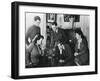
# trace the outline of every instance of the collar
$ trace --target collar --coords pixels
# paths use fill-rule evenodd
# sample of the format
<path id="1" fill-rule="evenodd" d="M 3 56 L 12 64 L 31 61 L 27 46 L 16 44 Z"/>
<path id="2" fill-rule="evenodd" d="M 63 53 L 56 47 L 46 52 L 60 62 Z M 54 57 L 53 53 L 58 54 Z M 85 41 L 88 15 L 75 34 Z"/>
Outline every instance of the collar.
<path id="1" fill-rule="evenodd" d="M 55 32 L 58 33 L 58 29 L 57 28 Z"/>
<path id="2" fill-rule="evenodd" d="M 82 39 L 80 39 L 79 38 L 78 43 L 81 43 L 82 41 Z"/>

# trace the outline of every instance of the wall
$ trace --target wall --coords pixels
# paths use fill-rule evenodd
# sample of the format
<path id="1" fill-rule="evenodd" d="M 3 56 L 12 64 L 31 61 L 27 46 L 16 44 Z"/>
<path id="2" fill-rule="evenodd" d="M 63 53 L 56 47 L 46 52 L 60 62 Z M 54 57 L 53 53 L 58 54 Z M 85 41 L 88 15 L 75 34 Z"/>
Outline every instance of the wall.
<path id="1" fill-rule="evenodd" d="M 62 25 L 60 26 L 64 29 L 71 29 L 72 27 L 72 23 L 68 22 L 64 22 L 64 18 L 63 14 L 58 14 L 57 17 L 57 22 L 58 26 Z"/>
<path id="2" fill-rule="evenodd" d="M 0 81 L 14 81 L 14 80 L 10 78 L 11 64 L 11 2 L 15 0 L 1 0 L 0 5 Z M 20 0 L 23 1 L 36 2 L 49 3 L 64 4 L 79 5 L 95 6 L 98 6 L 98 31 L 100 31 L 100 22 L 99 24 L 100 20 L 100 0 L 58 0 L 60 1 L 56 0 Z M 100 81 L 100 73 L 97 75 L 89 75 L 75 76 L 59 77 L 51 78 L 47 78 L 31 79 L 27 79 L 24 81 L 34 81 L 32 80 L 37 81 Z M 98 62 L 100 62 L 100 50 L 98 50 Z M 100 42 L 98 44 L 98 48 L 100 48 Z M 100 63 L 98 63 L 98 68 L 100 68 Z M 100 37 L 100 36 L 99 36 L 98 37 L 98 41 L 100 41 Z M 98 32 L 98 35 L 99 35 L 100 35 L 100 32 Z M 98 69 L 98 72 L 100 72 L 100 69 Z M 22 81 L 24 80 L 19 80 Z"/>
<path id="3" fill-rule="evenodd" d="M 86 37 L 88 42 L 89 42 L 89 34 L 90 30 L 89 32 L 90 25 L 89 27 L 90 23 L 89 16 L 82 16 L 81 14 L 80 18 L 80 22 L 78 22 L 74 24 L 76 28 L 79 27 L 81 27 L 81 29 L 83 33 Z"/>
<path id="4" fill-rule="evenodd" d="M 41 33 L 44 37 L 44 41 L 43 42 L 45 46 L 46 42 L 46 14 L 39 13 L 35 13 L 34 12 L 30 13 L 26 13 L 26 32 L 30 26 L 31 27 L 34 23 L 34 18 L 35 16 L 39 16 L 41 19 L 40 27 L 41 29 Z M 89 20 L 89 16 L 85 15 L 80 15 L 80 22 L 75 22 L 74 25 L 75 28 L 81 28 L 81 29 L 83 33 L 86 37 L 88 42 L 89 42 L 89 27 L 90 29 L 89 23 L 90 25 Z M 62 28 L 65 29 L 71 29 L 72 27 L 72 22 L 64 22 L 64 18 L 63 14 L 57 14 L 57 22 L 58 26 L 61 26 L 62 24 Z"/>

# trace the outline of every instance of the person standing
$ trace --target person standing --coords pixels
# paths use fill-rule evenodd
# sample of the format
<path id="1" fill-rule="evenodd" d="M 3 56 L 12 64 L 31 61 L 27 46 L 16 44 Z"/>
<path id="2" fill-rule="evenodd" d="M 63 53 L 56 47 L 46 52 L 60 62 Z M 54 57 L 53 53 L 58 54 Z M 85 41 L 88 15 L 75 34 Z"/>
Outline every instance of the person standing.
<path id="1" fill-rule="evenodd" d="M 65 42 L 66 38 L 65 34 L 64 33 L 63 29 L 59 28 L 58 27 L 56 22 L 54 22 L 53 21 L 52 26 L 51 39 L 51 44 L 50 44 L 52 49 L 53 48 L 54 48 L 58 42 L 59 40 L 63 42 Z"/>
<path id="2" fill-rule="evenodd" d="M 42 19 L 38 16 L 35 16 L 34 19 L 35 22 L 34 23 L 27 31 L 25 36 L 26 50 L 26 55 L 25 53 L 26 57 L 25 55 L 26 66 L 32 64 L 32 58 L 34 56 L 36 56 L 37 52 L 36 54 L 36 50 L 34 54 L 34 51 L 32 51 L 34 46 L 34 42 L 36 38 L 40 35 L 40 25 L 39 27 L 41 20 Z M 36 60 L 34 58 L 34 64 Z M 32 57 L 31 57 L 31 56 L 32 56 Z"/>

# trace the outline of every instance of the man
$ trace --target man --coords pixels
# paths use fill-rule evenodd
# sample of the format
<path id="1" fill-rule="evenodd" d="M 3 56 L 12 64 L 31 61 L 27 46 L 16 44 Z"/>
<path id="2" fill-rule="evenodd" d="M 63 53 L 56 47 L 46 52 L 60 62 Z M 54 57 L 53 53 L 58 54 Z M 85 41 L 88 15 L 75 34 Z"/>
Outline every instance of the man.
<path id="1" fill-rule="evenodd" d="M 73 55 L 70 47 L 68 43 L 67 44 L 68 39 L 67 39 L 63 29 L 57 27 L 57 23 L 55 22 L 53 23 L 52 24 L 52 29 L 53 31 L 51 37 L 51 41 L 52 39 L 51 44 L 51 48 L 55 49 L 56 50 L 53 50 L 57 52 L 58 51 L 58 54 L 56 57 L 60 59 L 58 59 L 59 61 L 58 65 L 61 65 L 59 64 L 63 65 L 63 64 L 67 66 L 69 66 L 74 65 L 73 60 L 74 60 L 74 56 Z M 58 50 L 57 49 L 54 48 L 58 47 Z M 59 44 L 59 42 L 60 42 L 60 43 Z M 61 43 L 62 43 L 62 44 L 61 45 Z"/>
<path id="2" fill-rule="evenodd" d="M 53 22 L 51 27 L 52 29 L 51 36 L 50 49 L 49 53 L 52 54 L 53 54 L 54 57 L 53 60 L 56 60 L 52 62 L 51 63 L 52 66 L 56 65 L 55 61 L 56 61 L 57 56 L 54 55 L 57 53 L 52 53 L 56 51 L 57 44 L 59 41 L 59 40 L 63 42 L 64 42 L 65 37 L 63 36 L 65 36 L 63 30 L 63 29 L 57 27 L 57 23 L 55 22 Z"/>
<path id="3" fill-rule="evenodd" d="M 55 48 L 53 47 L 57 45 L 56 44 L 59 40 L 63 42 L 67 41 L 65 40 L 66 38 L 65 33 L 64 35 L 63 29 L 57 27 L 57 23 L 55 22 L 53 22 L 52 25 L 52 30 L 53 30 L 51 34 L 51 48 Z"/>
<path id="4" fill-rule="evenodd" d="M 38 36 L 39 34 L 40 36 L 40 27 L 39 27 L 41 20 L 39 16 L 35 16 L 34 19 L 35 23 L 34 21 L 34 25 L 31 26 L 26 33 L 25 37 L 26 35 L 25 39 L 26 47 L 26 57 L 25 58 L 26 62 L 26 66 L 31 64 L 31 52 L 34 52 L 32 51 L 34 46 L 34 42 Z"/>
<path id="5" fill-rule="evenodd" d="M 31 41 L 32 43 L 32 39 L 38 34 L 40 34 L 40 27 L 39 27 L 41 20 L 39 16 L 35 16 L 34 19 L 35 23 L 34 21 L 34 25 L 31 26 L 26 33 L 26 43 L 28 46 Z"/>

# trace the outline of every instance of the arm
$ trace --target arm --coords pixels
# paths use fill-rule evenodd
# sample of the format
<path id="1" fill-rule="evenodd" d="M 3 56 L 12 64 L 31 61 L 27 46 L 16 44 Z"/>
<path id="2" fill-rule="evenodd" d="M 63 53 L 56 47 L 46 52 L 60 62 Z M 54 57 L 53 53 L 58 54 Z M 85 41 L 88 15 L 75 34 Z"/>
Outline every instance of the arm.
<path id="1" fill-rule="evenodd" d="M 71 50 L 70 46 L 66 44 L 65 47 L 66 60 L 65 61 L 67 62 L 73 59 L 74 57 L 71 51 Z"/>
<path id="2" fill-rule="evenodd" d="M 54 46 L 54 36 L 52 31 L 51 34 L 51 40 L 50 47 L 53 48 Z"/>
<path id="3" fill-rule="evenodd" d="M 28 45 L 26 43 L 26 48 L 27 52 L 31 52 L 32 49 L 34 45 L 35 44 L 31 43 Z"/>
<path id="4" fill-rule="evenodd" d="M 26 49 L 28 52 L 32 52 L 30 51 L 32 50 L 34 46 L 34 42 L 35 40 L 38 36 L 37 34 L 32 40 L 33 41 L 29 44 L 30 45 L 26 44 Z"/>
<path id="5" fill-rule="evenodd" d="M 88 52 L 88 46 L 86 45 L 88 45 L 86 40 L 83 40 L 81 44 L 81 46 L 79 54 L 80 55 L 85 53 Z"/>

